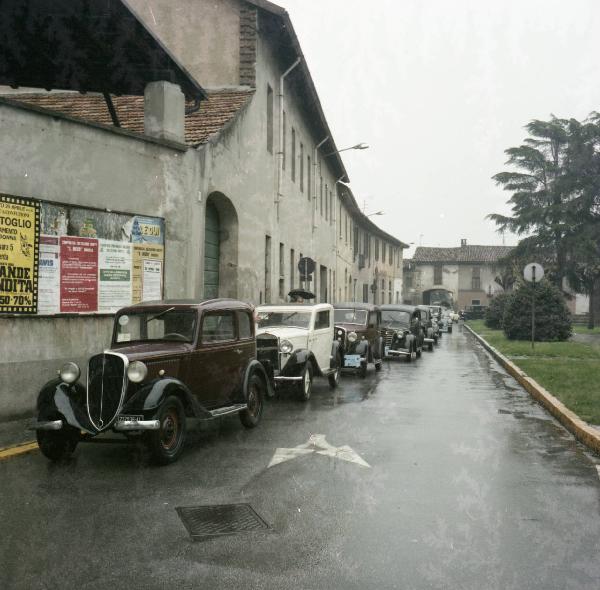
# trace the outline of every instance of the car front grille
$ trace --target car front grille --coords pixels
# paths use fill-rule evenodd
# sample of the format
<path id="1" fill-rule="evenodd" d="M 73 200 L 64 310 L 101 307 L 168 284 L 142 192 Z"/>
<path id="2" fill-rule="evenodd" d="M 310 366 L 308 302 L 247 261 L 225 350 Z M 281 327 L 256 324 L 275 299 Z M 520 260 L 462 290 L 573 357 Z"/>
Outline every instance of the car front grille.
<path id="1" fill-rule="evenodd" d="M 89 417 L 94 426 L 99 430 L 103 430 L 109 426 L 120 411 L 124 392 L 126 364 L 121 356 L 109 353 L 103 353 L 90 358 L 88 366 L 88 379 L 87 398 Z"/>
<path id="2" fill-rule="evenodd" d="M 269 335 L 259 335 L 257 338 L 257 360 L 264 365 L 270 365 L 274 370 L 279 369 L 279 342 L 277 338 Z"/>

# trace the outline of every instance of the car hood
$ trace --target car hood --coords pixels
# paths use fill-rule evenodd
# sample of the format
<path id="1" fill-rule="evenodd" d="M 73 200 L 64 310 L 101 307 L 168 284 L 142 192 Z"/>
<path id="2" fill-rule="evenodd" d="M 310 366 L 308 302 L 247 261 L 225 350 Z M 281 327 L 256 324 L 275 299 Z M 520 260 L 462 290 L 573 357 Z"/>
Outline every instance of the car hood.
<path id="1" fill-rule="evenodd" d="M 303 348 L 307 348 L 309 332 L 307 329 L 303 329 L 286 327 L 270 327 L 257 330 L 257 336 L 264 334 L 268 334 L 276 337 L 282 340 L 289 340 L 294 345 L 294 349 Z"/>
<path id="2" fill-rule="evenodd" d="M 161 342 L 148 342 L 133 344 L 128 344 L 121 346 L 113 346 L 109 351 L 127 356 L 130 362 L 138 360 L 143 360 L 160 357 L 175 355 L 182 355 L 189 352 L 194 345 L 188 343 L 160 341 Z"/>
<path id="3" fill-rule="evenodd" d="M 354 332 L 358 334 L 367 332 L 367 327 L 363 325 L 357 324 L 352 324 L 336 323 L 335 326 L 337 328 L 342 328 L 348 332 Z"/>

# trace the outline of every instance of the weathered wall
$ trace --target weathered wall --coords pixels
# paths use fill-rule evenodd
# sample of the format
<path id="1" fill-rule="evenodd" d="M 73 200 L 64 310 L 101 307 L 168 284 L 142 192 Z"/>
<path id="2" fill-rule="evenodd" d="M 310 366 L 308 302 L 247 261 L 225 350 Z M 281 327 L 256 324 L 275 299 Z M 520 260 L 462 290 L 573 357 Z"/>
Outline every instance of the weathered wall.
<path id="1" fill-rule="evenodd" d="M 169 148 L 157 143 L 132 138 L 126 135 L 0 103 L 0 192 L 39 199 L 132 213 L 164 217 L 166 222 L 165 296 L 170 297 L 185 297 L 193 294 L 193 275 L 187 271 L 196 255 L 190 248 L 189 234 L 194 218 L 193 206 L 199 185 L 198 158 L 195 152 Z M 110 340 L 111 318 L 82 316 L 74 318 L 45 318 L 1 317 L 0 323 L 0 417 L 26 413 L 33 410 L 36 392 L 40 385 L 50 378 L 65 360 L 82 359 L 108 345 Z"/>
<path id="2" fill-rule="evenodd" d="M 144 22 L 160 39 L 163 44 L 171 51 L 194 78 L 205 88 L 236 86 L 240 84 L 240 2 L 236 0 L 129 0 L 130 5 Z"/>

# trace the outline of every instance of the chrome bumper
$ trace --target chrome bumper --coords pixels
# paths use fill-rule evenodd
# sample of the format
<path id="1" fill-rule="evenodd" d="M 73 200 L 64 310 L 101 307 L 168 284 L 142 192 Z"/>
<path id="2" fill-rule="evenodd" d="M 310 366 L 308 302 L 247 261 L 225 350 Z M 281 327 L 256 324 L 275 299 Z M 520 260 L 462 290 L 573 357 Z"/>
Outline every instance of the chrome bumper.
<path id="1" fill-rule="evenodd" d="M 293 382 L 302 381 L 302 376 L 293 376 L 289 377 L 283 376 L 278 376 L 273 378 L 276 381 L 289 382 L 289 381 Z"/>
<path id="2" fill-rule="evenodd" d="M 63 420 L 56 420 L 54 421 L 45 421 L 41 422 L 37 421 L 32 423 L 28 426 L 28 430 L 37 430 L 54 431 L 61 430 L 63 426 Z"/>
<path id="3" fill-rule="evenodd" d="M 436 341 L 432 338 L 425 338 L 424 341 L 426 343 L 433 343 Z"/>
<path id="4" fill-rule="evenodd" d="M 113 429 L 118 432 L 149 430 L 160 430 L 160 422 L 157 420 L 141 421 L 129 420 L 127 421 L 118 421 L 113 425 Z"/>

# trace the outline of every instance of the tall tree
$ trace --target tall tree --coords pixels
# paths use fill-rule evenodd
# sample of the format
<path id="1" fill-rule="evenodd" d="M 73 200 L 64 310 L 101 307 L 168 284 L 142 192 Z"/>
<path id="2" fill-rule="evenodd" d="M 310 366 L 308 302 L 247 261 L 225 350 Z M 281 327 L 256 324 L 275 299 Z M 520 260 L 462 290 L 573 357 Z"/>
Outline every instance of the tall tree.
<path id="1" fill-rule="evenodd" d="M 569 142 L 574 129 L 581 125 L 576 121 L 552 117 L 550 121 L 533 120 L 526 127 L 529 134 L 521 146 L 505 150 L 508 157 L 507 164 L 517 170 L 501 172 L 493 177 L 496 183 L 512 194 L 508 202 L 512 208 L 512 215 L 491 214 L 487 217 L 496 223 L 500 232 L 508 230 L 519 235 L 528 235 L 527 248 L 531 250 L 551 251 L 552 268 L 548 269 L 552 280 L 560 289 L 567 270 L 568 250 L 567 242 L 571 232 L 569 221 L 569 205 L 573 197 L 572 184 L 573 180 L 569 172 Z"/>

